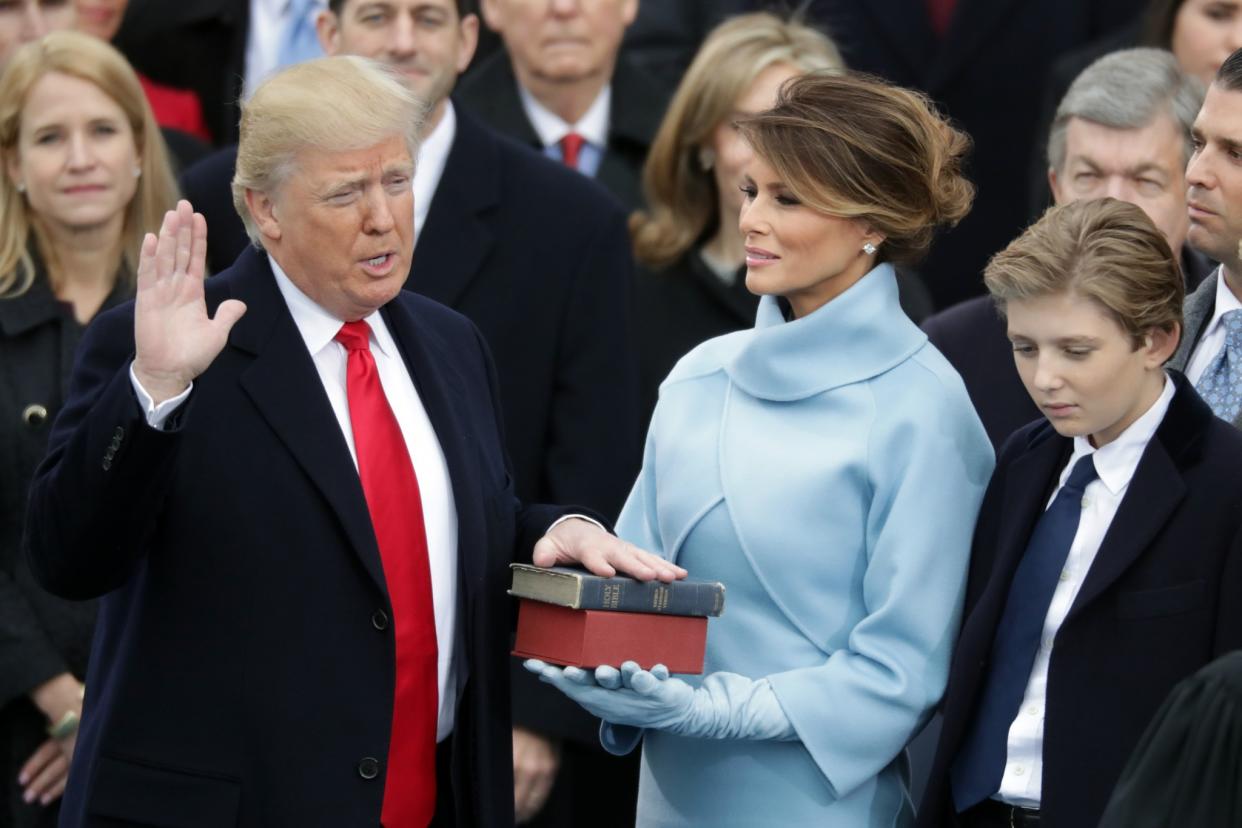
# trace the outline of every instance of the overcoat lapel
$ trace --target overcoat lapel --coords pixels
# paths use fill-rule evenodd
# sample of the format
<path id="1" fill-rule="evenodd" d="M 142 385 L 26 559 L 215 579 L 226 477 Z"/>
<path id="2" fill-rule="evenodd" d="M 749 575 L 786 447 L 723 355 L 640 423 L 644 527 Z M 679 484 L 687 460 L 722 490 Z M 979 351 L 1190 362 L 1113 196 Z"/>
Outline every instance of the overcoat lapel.
<path id="1" fill-rule="evenodd" d="M 456 307 L 466 289 L 478 274 L 494 243 L 494 236 L 485 215 L 500 202 L 500 159 L 496 146 L 470 116 L 457 108 L 457 132 L 440 181 L 433 197 L 425 226 L 419 229 L 410 275 L 405 287 L 451 307 Z"/>
<path id="2" fill-rule="evenodd" d="M 1153 438 L 1148 445 L 1071 609 L 1066 621 L 1070 620 L 1119 578 L 1150 545 L 1154 537 L 1166 523 L 1184 496 L 1186 490 L 1181 473 L 1157 439 Z"/>
<path id="3" fill-rule="evenodd" d="M 404 303 L 397 301 L 385 306 L 383 315 L 405 361 L 444 455 L 451 483 L 458 521 L 458 561 L 459 581 L 466 599 L 463 612 L 458 612 L 468 629 L 473 616 L 472 605 L 479 591 L 479 567 L 469 565 L 478 561 L 478 550 L 485 548 L 486 538 L 481 535 L 482 527 L 486 525 L 476 452 L 469 432 L 463 428 L 461 412 L 470 410 L 469 399 L 459 376 L 449 367 L 461 359 L 448 353 L 448 347 L 428 326 L 419 326 L 414 315 Z"/>
<path id="4" fill-rule="evenodd" d="M 380 556 L 359 478 L 314 364 L 285 304 L 263 254 L 248 248 L 230 280 L 233 296 L 245 302 L 248 310 L 230 334 L 230 345 L 254 355 L 254 361 L 241 373 L 240 384 L 279 439 L 283 442 L 336 513 L 357 556 L 376 585 L 387 595 Z"/>

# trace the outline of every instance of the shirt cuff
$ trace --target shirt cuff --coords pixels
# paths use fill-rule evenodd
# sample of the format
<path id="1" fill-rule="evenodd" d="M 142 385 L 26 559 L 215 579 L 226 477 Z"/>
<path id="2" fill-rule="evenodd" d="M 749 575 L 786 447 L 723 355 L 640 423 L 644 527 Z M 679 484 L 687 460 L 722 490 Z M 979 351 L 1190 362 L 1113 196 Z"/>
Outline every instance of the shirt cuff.
<path id="1" fill-rule="evenodd" d="M 139 404 L 142 408 L 148 425 L 157 430 L 163 430 L 164 425 L 168 418 L 189 396 L 193 388 L 192 382 L 185 390 L 176 396 L 157 404 L 139 381 L 134 370 L 132 361 L 129 370 L 130 380 Z"/>
<path id="2" fill-rule="evenodd" d="M 566 521 L 573 519 L 580 519 L 588 522 L 596 526 L 605 532 L 611 534 L 606 527 L 596 520 L 588 516 L 580 514 L 568 514 L 559 518 L 552 523 L 545 532 L 545 534 L 549 533 L 557 526 Z"/>

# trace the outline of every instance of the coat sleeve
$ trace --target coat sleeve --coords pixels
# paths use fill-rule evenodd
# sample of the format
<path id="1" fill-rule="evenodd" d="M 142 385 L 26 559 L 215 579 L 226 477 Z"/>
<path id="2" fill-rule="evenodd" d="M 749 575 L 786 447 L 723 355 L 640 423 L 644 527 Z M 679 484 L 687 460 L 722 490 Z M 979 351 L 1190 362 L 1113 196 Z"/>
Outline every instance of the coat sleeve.
<path id="1" fill-rule="evenodd" d="M 959 382 L 949 388 L 938 383 L 919 397 L 920 405 L 912 411 L 908 381 L 872 383 L 876 416 L 867 447 L 872 500 L 866 519 L 865 571 L 861 587 L 864 615 L 848 635 L 848 645 L 831 653 L 824 664 L 771 675 L 768 679 L 799 737 L 839 798 L 845 796 L 886 767 L 918 731 L 943 692 L 960 618 L 972 534 L 977 513 L 994 461 L 991 446 Z"/>
<path id="2" fill-rule="evenodd" d="M 158 521 L 163 498 L 172 475 L 179 436 L 176 427 L 160 431 L 149 427 L 132 389 L 128 371 L 133 355 L 132 303 L 101 315 L 89 328 L 79 348 L 66 403 L 53 426 L 48 445 L 48 453 L 34 476 L 27 511 L 26 556 L 34 577 L 54 595 L 78 600 L 100 596 L 125 582 L 141 558 Z"/>

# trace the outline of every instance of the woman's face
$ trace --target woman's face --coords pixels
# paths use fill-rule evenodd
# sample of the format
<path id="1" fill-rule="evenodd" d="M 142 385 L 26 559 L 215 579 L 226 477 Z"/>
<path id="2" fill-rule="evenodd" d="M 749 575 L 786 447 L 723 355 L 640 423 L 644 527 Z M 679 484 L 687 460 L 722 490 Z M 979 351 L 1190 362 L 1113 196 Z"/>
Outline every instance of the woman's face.
<path id="1" fill-rule="evenodd" d="M 739 229 L 746 239 L 746 286 L 753 294 L 785 296 L 797 317 L 807 316 L 852 286 L 874 266 L 874 257 L 861 250 L 866 241 L 878 245 L 883 239 L 860 221 L 829 216 L 798 203 L 786 185 L 763 159 L 756 155 L 750 160 L 743 175 L 744 202 L 740 214 Z"/>
<path id="2" fill-rule="evenodd" d="M 90 82 L 59 73 L 49 73 L 33 85 L 22 110 L 16 157 L 10 160 L 7 171 L 14 183 L 24 186 L 30 210 L 49 225 L 68 230 L 85 230 L 115 222 L 119 234 L 125 210 L 136 191 L 140 160 L 130 123 L 116 102 Z"/>
<path id="3" fill-rule="evenodd" d="M 713 173 L 720 197 L 721 215 L 737 216 L 744 202 L 741 187 L 743 173 L 752 156 L 750 146 L 741 136 L 735 125 L 737 121 L 768 109 L 775 105 L 780 87 L 787 80 L 801 74 L 800 70 L 787 63 L 776 63 L 763 70 L 735 102 L 733 112 L 711 132 L 708 148 L 714 156 Z"/>
<path id="4" fill-rule="evenodd" d="M 1184 71 L 1201 79 L 1205 85 L 1210 84 L 1220 66 L 1232 52 L 1242 47 L 1242 3 L 1237 0 L 1185 0 L 1175 15 L 1170 48 Z"/>
<path id="5" fill-rule="evenodd" d="M 119 29 L 129 0 L 74 0 L 77 13 L 77 21 L 76 28 L 80 31 L 110 42 Z"/>

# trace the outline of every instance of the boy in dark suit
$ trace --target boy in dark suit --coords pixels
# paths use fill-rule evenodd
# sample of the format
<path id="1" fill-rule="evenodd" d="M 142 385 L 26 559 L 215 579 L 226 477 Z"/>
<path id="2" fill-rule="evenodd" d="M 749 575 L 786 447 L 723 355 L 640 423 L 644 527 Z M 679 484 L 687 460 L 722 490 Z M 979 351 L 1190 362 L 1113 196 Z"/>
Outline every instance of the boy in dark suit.
<path id="1" fill-rule="evenodd" d="M 1242 587 L 1242 438 L 1213 414 L 1181 374 L 1165 372 L 1164 364 L 1177 347 L 1184 287 L 1173 253 L 1164 237 L 1137 206 L 1103 198 L 1054 208 L 989 264 L 984 280 L 1007 319 L 1017 367 L 1026 388 L 1047 419 L 1016 432 L 1003 447 L 976 526 L 964 619 L 944 703 L 944 726 L 919 826 L 1095 826 L 1123 766 L 1155 710 L 1176 683 L 1219 655 L 1242 645 L 1242 614 L 1234 597 Z"/>

